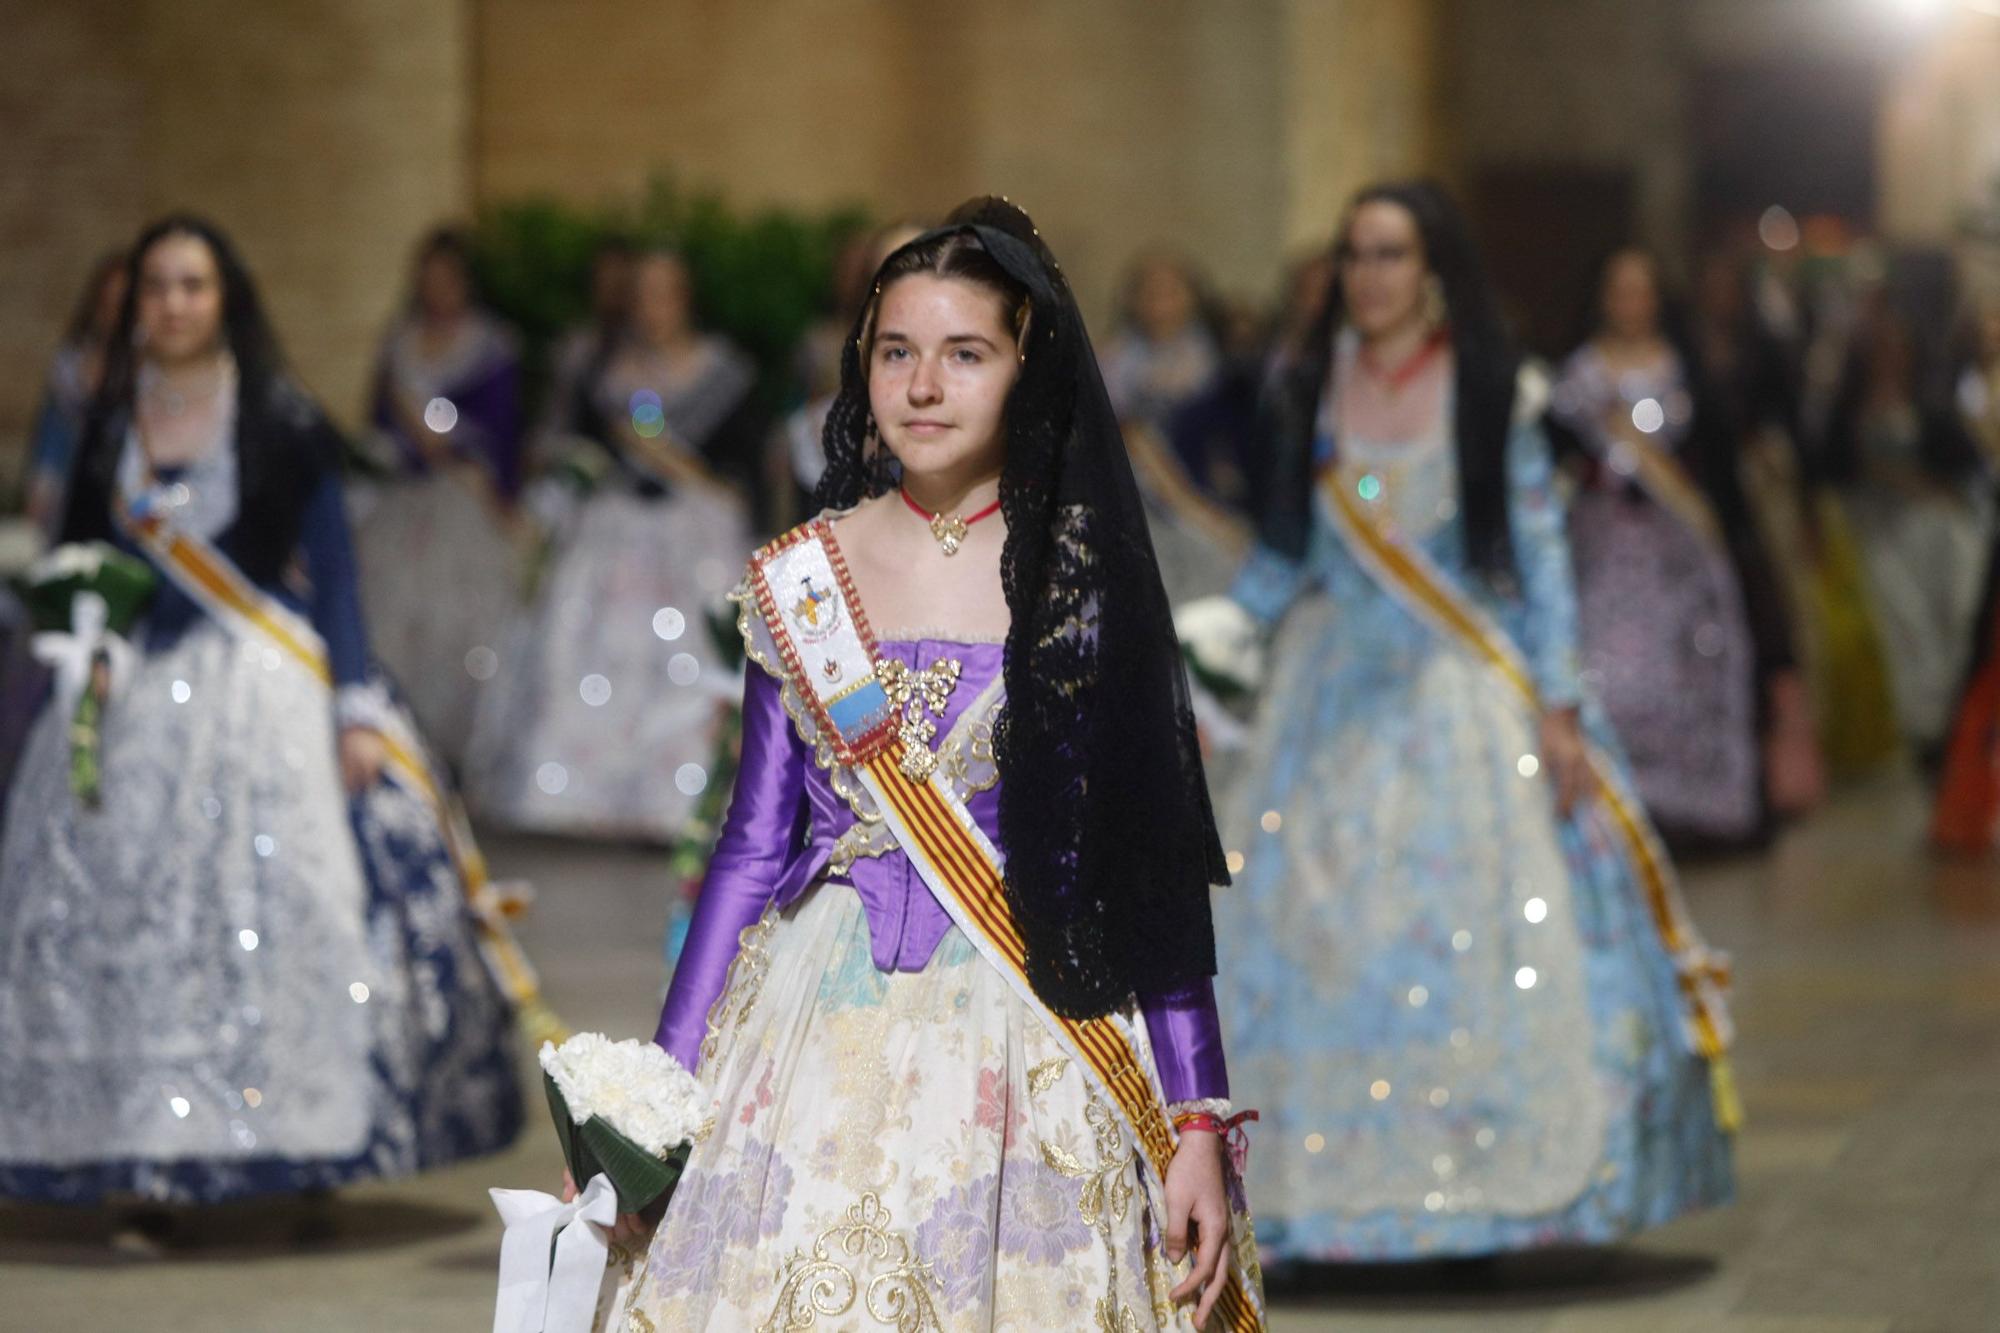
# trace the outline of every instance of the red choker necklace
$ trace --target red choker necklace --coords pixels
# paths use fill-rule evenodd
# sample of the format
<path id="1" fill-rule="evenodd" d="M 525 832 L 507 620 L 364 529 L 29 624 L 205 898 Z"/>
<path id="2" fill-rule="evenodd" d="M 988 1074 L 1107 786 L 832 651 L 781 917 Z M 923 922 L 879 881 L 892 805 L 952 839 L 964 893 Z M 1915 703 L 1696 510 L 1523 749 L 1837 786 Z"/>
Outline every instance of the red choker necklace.
<path id="1" fill-rule="evenodd" d="M 1383 383 L 1393 393 L 1406 388 L 1450 343 L 1448 330 L 1441 328 L 1432 333 L 1420 348 L 1407 357 L 1402 364 L 1392 369 L 1384 369 L 1364 345 L 1360 352 L 1360 363 L 1368 374 Z"/>
<path id="2" fill-rule="evenodd" d="M 899 487 L 899 494 L 909 509 L 927 522 L 944 555 L 948 557 L 956 554 L 966 537 L 971 526 L 1000 510 L 1000 502 L 996 500 L 970 516 L 950 515 L 930 512 L 917 503 L 906 490 Z"/>

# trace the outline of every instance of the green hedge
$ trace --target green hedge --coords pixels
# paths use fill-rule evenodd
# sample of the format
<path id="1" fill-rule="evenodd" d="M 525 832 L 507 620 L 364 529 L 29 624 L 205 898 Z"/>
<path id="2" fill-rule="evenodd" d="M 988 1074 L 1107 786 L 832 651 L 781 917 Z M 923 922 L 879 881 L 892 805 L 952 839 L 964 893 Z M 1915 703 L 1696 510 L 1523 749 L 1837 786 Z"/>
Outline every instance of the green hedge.
<path id="1" fill-rule="evenodd" d="M 759 363 L 766 394 L 783 394 L 790 373 L 792 352 L 802 334 L 827 306 L 834 259 L 844 241 L 868 224 L 868 214 L 857 206 L 814 212 L 771 208 L 751 213 L 735 211 L 716 193 L 685 193 L 668 177 L 656 178 L 636 199 L 591 209 L 546 197 L 499 202 L 481 211 L 473 228 L 474 270 L 487 303 L 522 329 L 529 359 L 531 408 L 540 398 L 548 344 L 564 330 L 587 318 L 590 258 L 606 235 L 621 235 L 642 246 L 669 245 L 685 255 L 693 275 L 699 317 L 705 325 L 730 337 Z"/>

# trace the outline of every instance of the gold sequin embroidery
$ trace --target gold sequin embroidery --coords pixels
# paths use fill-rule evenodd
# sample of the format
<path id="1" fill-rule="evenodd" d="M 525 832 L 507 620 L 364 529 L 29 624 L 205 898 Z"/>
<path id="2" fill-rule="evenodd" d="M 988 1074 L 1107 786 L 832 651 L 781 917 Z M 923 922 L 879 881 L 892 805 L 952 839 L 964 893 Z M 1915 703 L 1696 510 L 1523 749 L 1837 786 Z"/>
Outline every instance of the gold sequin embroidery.
<path id="1" fill-rule="evenodd" d="M 1056 1084 L 1068 1069 L 1068 1057 L 1058 1055 L 1045 1060 L 1030 1068 L 1028 1072 L 1028 1085 L 1031 1096 L 1040 1096 Z"/>
<path id="2" fill-rule="evenodd" d="M 768 941 L 778 919 L 776 909 L 768 909 L 761 919 L 740 933 L 738 951 L 728 968 L 722 992 L 709 1011 L 705 1036 L 699 1049 L 702 1067 L 711 1067 L 724 1037 L 745 1023 L 759 996 L 769 966 Z"/>
<path id="3" fill-rule="evenodd" d="M 999 775 L 994 747 L 994 728 L 1004 700 L 1004 679 L 997 676 L 965 711 L 938 751 L 939 766 L 957 797 L 963 801 L 972 794 L 990 789 L 997 784 Z"/>

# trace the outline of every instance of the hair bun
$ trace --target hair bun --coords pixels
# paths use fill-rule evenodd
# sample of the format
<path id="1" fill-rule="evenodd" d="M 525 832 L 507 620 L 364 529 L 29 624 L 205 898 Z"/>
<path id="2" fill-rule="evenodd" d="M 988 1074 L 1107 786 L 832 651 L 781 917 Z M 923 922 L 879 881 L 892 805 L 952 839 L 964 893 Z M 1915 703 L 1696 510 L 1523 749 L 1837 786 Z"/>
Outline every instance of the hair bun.
<path id="1" fill-rule="evenodd" d="M 984 195 L 971 198 L 957 206 L 947 217 L 944 226 L 977 226 L 991 228 L 1011 235 L 1024 242 L 1032 242 L 1040 237 L 1032 218 L 1020 207 L 1004 196 Z"/>
<path id="2" fill-rule="evenodd" d="M 953 210 L 938 230 L 969 228 L 989 233 L 984 243 L 997 259 L 1035 292 L 1039 300 L 1053 299 L 1068 286 L 1061 267 L 1028 213 L 1005 196 L 984 195 L 968 199 Z M 1017 250 L 1014 255 L 1006 254 L 1010 241 Z"/>

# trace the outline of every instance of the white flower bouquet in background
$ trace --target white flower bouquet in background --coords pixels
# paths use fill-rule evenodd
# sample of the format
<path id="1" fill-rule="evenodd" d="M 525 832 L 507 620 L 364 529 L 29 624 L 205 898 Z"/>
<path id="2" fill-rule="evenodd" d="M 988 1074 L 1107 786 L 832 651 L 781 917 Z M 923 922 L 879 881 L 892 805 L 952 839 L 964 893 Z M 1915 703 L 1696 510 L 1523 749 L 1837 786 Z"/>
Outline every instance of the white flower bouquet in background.
<path id="1" fill-rule="evenodd" d="M 1173 620 L 1192 687 L 1191 703 L 1203 738 L 1204 751 L 1239 752 L 1248 742 L 1247 720 L 1266 671 L 1263 632 L 1247 611 L 1229 596 L 1211 596 L 1174 608 Z"/>
<path id="2" fill-rule="evenodd" d="M 545 1042 L 539 1051 L 545 1086 L 566 1162 L 580 1189 L 595 1175 L 604 1174 L 616 1192 L 621 1213 L 640 1213 L 665 1197 L 679 1179 L 694 1142 L 706 1135 L 712 1123 L 707 1097 L 691 1073 L 655 1043 L 636 1040 L 614 1041 L 598 1033 L 579 1033 L 558 1045 Z"/>
<path id="3" fill-rule="evenodd" d="M 1253 694 L 1261 685 L 1266 668 L 1262 632 L 1248 612 L 1228 596 L 1213 596 L 1186 603 L 1173 611 L 1174 628 L 1193 679 L 1225 703 L 1234 703 Z"/>

